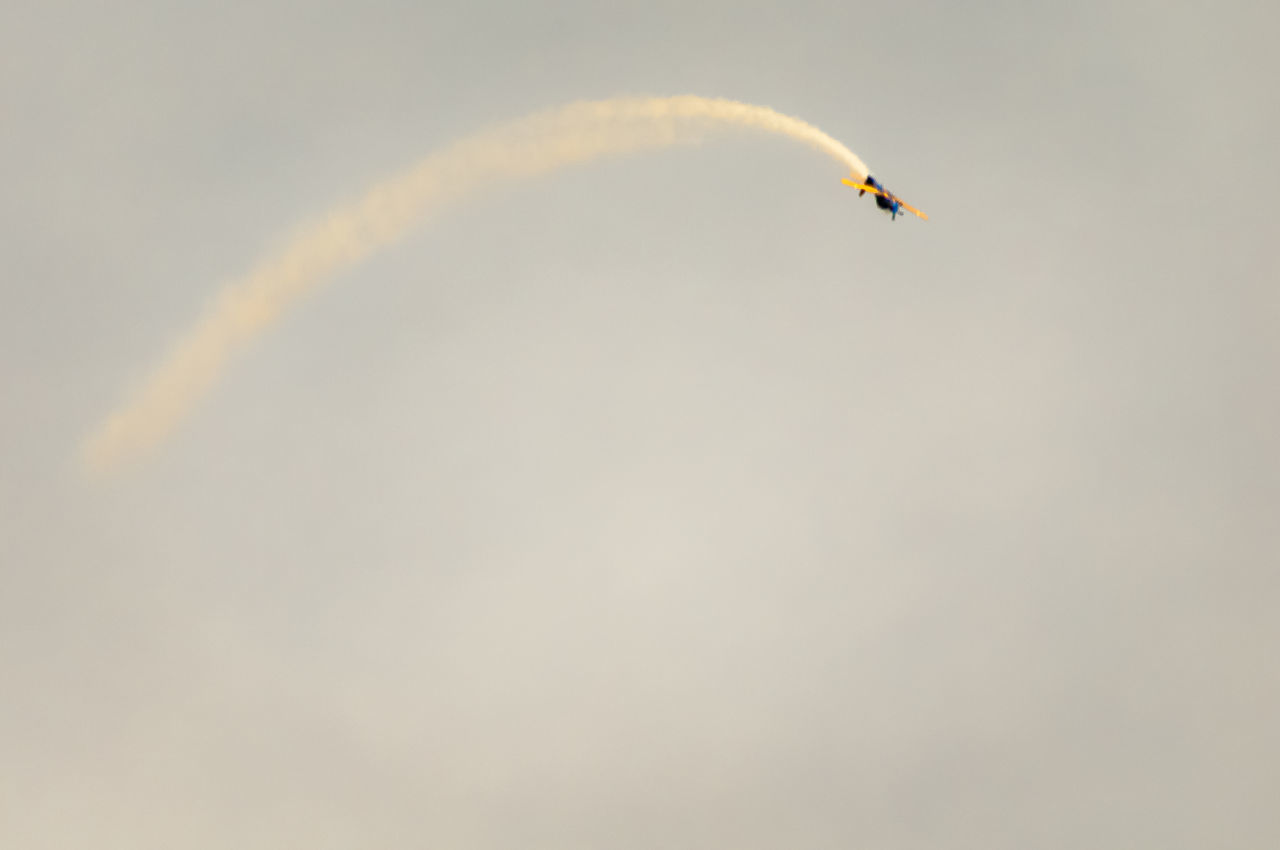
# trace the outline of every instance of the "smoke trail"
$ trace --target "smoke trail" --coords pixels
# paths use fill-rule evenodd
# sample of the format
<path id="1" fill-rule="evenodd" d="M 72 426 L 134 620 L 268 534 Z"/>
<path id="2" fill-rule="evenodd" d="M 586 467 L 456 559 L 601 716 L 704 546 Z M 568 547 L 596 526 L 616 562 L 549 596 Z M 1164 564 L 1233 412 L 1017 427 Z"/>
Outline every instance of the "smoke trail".
<path id="1" fill-rule="evenodd" d="M 291 304 L 328 276 L 397 240 L 423 216 L 505 180 L 531 177 L 595 158 L 696 141 L 717 127 L 746 127 L 783 135 L 804 143 L 836 160 L 859 180 L 867 178 L 868 168 L 846 146 L 809 124 L 761 106 L 695 96 L 628 98 L 581 102 L 521 119 L 466 138 L 428 157 L 412 169 L 373 187 L 361 200 L 333 211 L 321 220 L 301 229 L 280 253 L 263 261 L 243 278 L 226 286 L 196 325 L 182 338 L 148 381 L 126 403 L 110 415 L 83 445 L 84 457 L 89 467 L 103 472 L 161 440 L 212 385 L 231 356 Z"/>

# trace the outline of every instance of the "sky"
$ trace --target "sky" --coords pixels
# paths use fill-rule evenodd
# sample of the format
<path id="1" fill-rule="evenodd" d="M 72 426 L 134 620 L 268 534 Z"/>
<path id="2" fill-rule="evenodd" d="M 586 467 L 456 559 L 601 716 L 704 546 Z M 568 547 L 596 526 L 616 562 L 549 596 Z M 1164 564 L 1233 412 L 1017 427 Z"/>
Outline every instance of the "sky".
<path id="1" fill-rule="evenodd" d="M 1278 271 L 1268 196 L 1277 176 L 1276 9 L 1262 3 L 533 3 L 31 3 L 0 8 L 0 154 L 7 166 L 0 207 L 0 843 L 6 847 L 833 848 L 1264 847 L 1280 841 L 1280 623 Z M 230 282 L 279 249 L 298 228 L 453 141 L 506 120 L 582 98 L 690 93 L 766 105 L 814 124 L 849 146 L 885 184 L 931 217 L 893 222 L 845 186 L 831 161 L 785 138 L 731 131 L 699 145 L 595 162 L 505 186 L 448 209 L 315 291 L 249 344 L 170 438 L 107 477 L 85 474 L 80 447 Z"/>

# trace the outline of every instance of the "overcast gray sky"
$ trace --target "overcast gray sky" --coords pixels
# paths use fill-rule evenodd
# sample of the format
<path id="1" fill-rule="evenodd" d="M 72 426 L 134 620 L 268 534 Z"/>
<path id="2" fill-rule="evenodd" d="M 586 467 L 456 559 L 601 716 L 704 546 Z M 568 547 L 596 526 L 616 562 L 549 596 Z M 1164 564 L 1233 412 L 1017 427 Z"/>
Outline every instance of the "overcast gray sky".
<path id="1" fill-rule="evenodd" d="M 1275 5 L 1243 2 L 921 3 L 214 3 L 17 3 L 0 9 L 0 298 L 0 846 L 19 848 L 848 848 L 1263 847 L 1280 842 L 1280 623 L 1280 412 L 1274 197 L 1280 108 Z M 802 117 L 842 140 L 931 221 L 890 221 L 842 185 L 830 161 L 785 139 L 737 132 L 702 146 L 598 163 L 508 187 L 455 209 L 321 289 L 247 350 L 173 438 L 108 480 L 87 481 L 76 464 L 80 441 L 152 370 L 222 285 L 277 248 L 296 226 L 475 129 L 574 99 L 679 92 L 741 99 Z"/>

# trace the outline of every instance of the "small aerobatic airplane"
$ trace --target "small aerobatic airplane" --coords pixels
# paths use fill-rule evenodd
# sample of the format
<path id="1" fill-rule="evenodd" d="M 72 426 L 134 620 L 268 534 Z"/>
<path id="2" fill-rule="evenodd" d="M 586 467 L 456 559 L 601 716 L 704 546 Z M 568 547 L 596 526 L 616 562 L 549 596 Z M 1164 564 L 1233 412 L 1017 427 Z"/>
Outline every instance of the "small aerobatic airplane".
<path id="1" fill-rule="evenodd" d="M 891 212 L 892 219 L 896 221 L 896 217 L 903 209 L 925 220 L 929 219 L 926 214 L 905 203 L 899 198 L 890 192 L 873 177 L 869 175 L 865 184 L 846 178 L 842 178 L 842 182 L 859 190 L 860 197 L 869 191 L 874 194 L 876 203 L 880 208 Z"/>

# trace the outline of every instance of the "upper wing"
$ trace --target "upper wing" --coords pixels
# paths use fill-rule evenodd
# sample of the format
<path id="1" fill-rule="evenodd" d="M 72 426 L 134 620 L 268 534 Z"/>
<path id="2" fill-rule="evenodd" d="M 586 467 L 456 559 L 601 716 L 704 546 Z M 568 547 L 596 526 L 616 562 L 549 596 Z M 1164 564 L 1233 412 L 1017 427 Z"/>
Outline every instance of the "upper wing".
<path id="1" fill-rule="evenodd" d="M 901 201 L 901 199 L 885 191 L 872 186 L 856 182 L 847 178 L 842 178 L 842 182 L 847 185 L 884 197 L 892 201 L 896 201 L 900 204 L 902 208 L 925 220 L 929 220 L 927 214 Z"/>
<path id="2" fill-rule="evenodd" d="M 887 193 L 875 187 L 857 182 L 846 178 L 842 178 L 842 182 L 845 184 L 864 191 L 868 191 L 874 194 L 888 197 Z"/>

